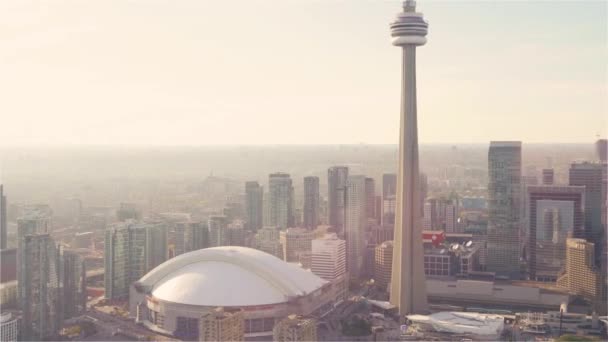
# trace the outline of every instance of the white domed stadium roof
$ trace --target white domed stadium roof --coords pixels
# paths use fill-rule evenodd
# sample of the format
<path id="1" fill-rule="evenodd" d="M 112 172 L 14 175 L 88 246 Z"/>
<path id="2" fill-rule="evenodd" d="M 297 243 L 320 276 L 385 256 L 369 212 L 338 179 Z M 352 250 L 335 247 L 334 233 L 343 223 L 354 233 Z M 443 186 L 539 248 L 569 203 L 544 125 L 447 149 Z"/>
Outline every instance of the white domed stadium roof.
<path id="1" fill-rule="evenodd" d="M 180 255 L 159 265 L 139 280 L 138 284 L 150 289 L 152 296 L 159 300 L 176 303 L 203 306 L 247 306 L 285 303 L 291 298 L 308 294 L 323 286 L 327 281 L 306 270 L 261 251 L 249 248 L 232 246 L 225 246 L 198 250 Z"/>

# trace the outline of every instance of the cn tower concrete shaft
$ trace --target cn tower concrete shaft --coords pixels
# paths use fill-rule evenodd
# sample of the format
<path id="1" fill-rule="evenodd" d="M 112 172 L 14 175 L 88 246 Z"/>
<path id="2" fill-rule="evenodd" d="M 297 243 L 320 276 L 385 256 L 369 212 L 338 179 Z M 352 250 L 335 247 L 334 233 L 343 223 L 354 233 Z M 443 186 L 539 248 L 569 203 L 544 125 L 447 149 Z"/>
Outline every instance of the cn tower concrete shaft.
<path id="1" fill-rule="evenodd" d="M 425 44 L 428 25 L 424 20 L 421 13 L 415 13 L 415 1 L 406 1 L 403 6 L 404 10 L 391 25 L 391 34 L 393 38 L 393 44 L 402 48 L 402 82 L 398 172 L 396 212 L 390 302 L 398 308 L 400 316 L 411 314 L 425 314 L 428 309 L 425 277 L 423 260 L 424 256 L 421 226 L 421 203 L 419 193 L 419 171 L 417 121 L 416 78 L 416 47 Z"/>

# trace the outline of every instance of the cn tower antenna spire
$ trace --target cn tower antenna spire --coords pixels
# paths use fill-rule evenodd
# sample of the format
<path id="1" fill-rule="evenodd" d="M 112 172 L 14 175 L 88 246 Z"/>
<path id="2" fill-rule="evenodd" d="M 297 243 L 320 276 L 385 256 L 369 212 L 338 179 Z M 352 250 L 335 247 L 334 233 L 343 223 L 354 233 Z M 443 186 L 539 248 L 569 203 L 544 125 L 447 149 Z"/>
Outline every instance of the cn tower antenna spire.
<path id="1" fill-rule="evenodd" d="M 412 0 L 405 0 L 403 4 L 403 8 L 405 12 L 415 12 L 416 5 L 416 1 Z"/>

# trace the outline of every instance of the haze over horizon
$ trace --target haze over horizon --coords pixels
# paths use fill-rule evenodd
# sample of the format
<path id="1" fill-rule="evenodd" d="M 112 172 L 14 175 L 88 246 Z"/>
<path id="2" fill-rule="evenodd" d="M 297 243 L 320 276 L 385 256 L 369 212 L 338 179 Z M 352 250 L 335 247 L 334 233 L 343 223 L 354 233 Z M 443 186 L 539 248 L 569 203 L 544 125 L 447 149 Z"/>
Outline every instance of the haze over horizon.
<path id="1" fill-rule="evenodd" d="M 398 1 L 258 1 L 212 2 L 122 1 L 52 2 L 41 6 L 29 2 L 0 2 L 0 32 L 1 115 L 3 128 L 0 146 L 120 145 L 161 146 L 395 144 L 398 136 L 400 71 L 400 50 L 390 45 L 388 21 L 398 10 Z M 422 0 L 417 5 L 429 21 L 429 44 L 418 51 L 418 106 L 420 143 L 483 144 L 493 140 L 519 140 L 529 143 L 549 142 L 588 143 L 606 135 L 608 35 L 606 30 L 608 3 L 604 1 L 564 2 L 449 2 Z"/>

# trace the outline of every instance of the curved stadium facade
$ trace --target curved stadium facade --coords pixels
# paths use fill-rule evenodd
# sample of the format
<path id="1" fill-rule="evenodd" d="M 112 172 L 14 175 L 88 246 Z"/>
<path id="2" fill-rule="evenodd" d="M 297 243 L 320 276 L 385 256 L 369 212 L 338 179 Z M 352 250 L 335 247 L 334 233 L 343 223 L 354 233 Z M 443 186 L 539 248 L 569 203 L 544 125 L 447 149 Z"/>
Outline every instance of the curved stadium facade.
<path id="1" fill-rule="evenodd" d="M 204 313 L 217 307 L 243 308 L 245 318 L 245 338 L 252 339 L 270 336 L 275 323 L 290 314 L 310 315 L 312 314 L 320 316 L 332 309 L 335 301 L 345 293 L 345 284 L 341 282 L 329 282 L 296 265 L 287 263 L 271 255 L 258 250 L 243 247 L 227 246 L 203 249 L 183 254 L 169 260 L 155 268 L 130 287 L 130 314 L 148 328 L 157 332 L 188 340 L 198 339 L 200 318 Z"/>

